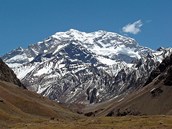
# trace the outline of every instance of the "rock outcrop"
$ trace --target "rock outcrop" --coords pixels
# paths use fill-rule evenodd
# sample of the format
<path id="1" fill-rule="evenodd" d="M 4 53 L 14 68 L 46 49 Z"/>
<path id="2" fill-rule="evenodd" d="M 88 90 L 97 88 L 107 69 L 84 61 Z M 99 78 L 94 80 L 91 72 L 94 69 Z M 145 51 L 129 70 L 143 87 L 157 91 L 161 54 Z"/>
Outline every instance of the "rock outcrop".
<path id="1" fill-rule="evenodd" d="M 19 86 L 20 87 L 26 88 L 24 86 L 16 76 L 14 72 L 12 72 L 14 71 L 10 69 L 12 68 L 7 67 L 9 66 L 5 64 L 2 60 L 1 58 L 0 61 L 0 80 L 12 83 Z"/>

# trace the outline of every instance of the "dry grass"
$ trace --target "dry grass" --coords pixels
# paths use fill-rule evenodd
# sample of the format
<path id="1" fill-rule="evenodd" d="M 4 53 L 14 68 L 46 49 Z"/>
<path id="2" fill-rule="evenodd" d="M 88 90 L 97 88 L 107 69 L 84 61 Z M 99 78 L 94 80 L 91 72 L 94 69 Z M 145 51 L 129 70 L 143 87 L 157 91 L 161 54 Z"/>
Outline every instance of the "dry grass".
<path id="1" fill-rule="evenodd" d="M 172 117 L 170 116 L 138 116 L 136 117 L 128 116 L 126 117 L 105 117 L 87 118 L 81 119 L 73 121 L 66 121 L 48 120 L 41 120 L 28 123 L 20 123 L 9 126 L 9 128 L 16 129 L 171 129 L 172 127 Z"/>
<path id="2" fill-rule="evenodd" d="M 0 129 L 6 128 L 4 129 L 6 129 L 14 127 L 18 128 L 22 127 L 22 128 L 28 125 L 40 125 L 44 124 L 49 123 L 50 120 L 54 120 L 62 122 L 65 120 L 65 121 L 69 121 L 81 118 L 82 117 L 77 114 L 73 113 L 67 109 L 61 106 L 57 103 L 48 99 L 37 94 L 24 89 L 18 87 L 10 83 L 0 81 Z"/>
<path id="3" fill-rule="evenodd" d="M 0 82 L 0 129 L 172 129 L 172 116 L 141 116 L 133 117 L 135 116 L 117 117 L 86 117 L 75 114 L 56 103 L 29 91 L 19 88 L 11 84 L 4 82 Z"/>

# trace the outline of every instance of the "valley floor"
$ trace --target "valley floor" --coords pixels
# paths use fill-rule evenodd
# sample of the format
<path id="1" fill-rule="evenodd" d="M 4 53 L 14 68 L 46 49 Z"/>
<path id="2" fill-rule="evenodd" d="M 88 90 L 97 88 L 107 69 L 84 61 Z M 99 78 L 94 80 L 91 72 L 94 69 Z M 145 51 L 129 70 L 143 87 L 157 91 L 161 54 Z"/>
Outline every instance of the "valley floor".
<path id="1" fill-rule="evenodd" d="M 30 121 L 19 123 L 11 123 L 5 124 L 4 122 L 3 126 L 0 127 L 2 129 L 10 128 L 11 129 L 172 129 L 172 116 L 127 116 L 125 117 L 94 117 L 84 118 L 76 120 L 68 121 L 60 121 L 56 119 L 52 120 L 44 119 L 36 119 L 32 121 Z"/>

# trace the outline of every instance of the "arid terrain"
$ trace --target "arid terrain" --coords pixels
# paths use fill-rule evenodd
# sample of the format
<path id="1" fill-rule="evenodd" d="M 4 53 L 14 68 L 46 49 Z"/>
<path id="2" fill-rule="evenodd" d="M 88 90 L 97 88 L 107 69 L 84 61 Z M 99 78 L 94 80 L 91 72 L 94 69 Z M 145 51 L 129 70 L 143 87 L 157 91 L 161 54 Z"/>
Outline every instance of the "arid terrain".
<path id="1" fill-rule="evenodd" d="M 158 115 L 147 116 L 149 115 L 143 116 L 134 116 L 112 117 L 107 117 L 103 116 L 99 117 L 87 117 L 73 113 L 60 105 L 36 94 L 19 87 L 10 83 L 1 81 L 0 84 L 0 128 L 3 129 L 9 129 L 7 128 L 16 129 L 71 129 L 125 129 L 172 129 L 172 116 Z"/>
<path id="2" fill-rule="evenodd" d="M 40 118 L 36 118 L 33 120 L 28 120 L 24 122 L 7 124 L 7 125 L 0 127 L 3 129 L 9 128 L 14 129 L 171 129 L 172 127 L 172 117 L 170 116 L 138 116 L 136 117 L 132 116 L 128 116 L 126 117 L 103 117 L 87 118 L 83 118 L 78 120 L 64 121 L 52 120 Z"/>

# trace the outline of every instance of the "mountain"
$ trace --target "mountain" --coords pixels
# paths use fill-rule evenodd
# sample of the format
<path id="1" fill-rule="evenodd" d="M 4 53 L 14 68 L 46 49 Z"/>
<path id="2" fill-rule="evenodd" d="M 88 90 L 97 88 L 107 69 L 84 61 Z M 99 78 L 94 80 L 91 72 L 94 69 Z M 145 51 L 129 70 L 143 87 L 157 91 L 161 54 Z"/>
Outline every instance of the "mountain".
<path id="1" fill-rule="evenodd" d="M 136 115 L 171 115 L 172 113 L 172 100 L 171 96 L 172 92 L 172 53 L 170 56 L 166 57 L 158 67 L 153 71 L 152 72 L 149 78 L 149 83 L 147 83 L 147 85 L 135 92 L 126 96 L 119 98 L 117 98 L 109 102 L 105 103 L 101 105 L 94 105 L 95 108 L 85 109 L 85 114 L 88 115 L 88 114 L 92 115 L 103 116 L 101 115 L 108 116 L 115 116 Z"/>
<path id="2" fill-rule="evenodd" d="M 8 67 L 9 66 L 5 64 L 2 60 L 1 58 L 0 61 L 0 80 L 3 81 L 9 82 L 19 86 L 20 87 L 26 88 L 24 86 L 16 76 L 14 72 Z"/>
<path id="3" fill-rule="evenodd" d="M 58 103 L 51 101 L 47 98 L 43 97 L 42 96 L 27 90 L 25 88 L 20 82 L 15 75 L 11 69 L 1 60 L 0 61 L 0 127 L 1 129 L 14 128 L 19 128 L 23 127 L 24 128 L 28 125 L 33 127 L 40 124 L 44 124 L 43 125 L 52 121 L 57 124 L 57 122 L 70 122 L 83 117 L 76 114 L 75 114 L 70 111 L 63 106 L 58 104 Z"/>
<path id="4" fill-rule="evenodd" d="M 172 85 L 172 83 L 170 79 L 172 79 L 171 76 L 172 74 L 170 70 L 172 66 L 171 67 L 172 63 L 172 53 L 171 56 L 167 56 L 155 70 L 153 70 L 148 79 L 145 85 L 148 84 L 153 81 L 156 77 L 160 75 L 161 79 L 160 79 L 161 81 L 163 77 L 163 79 L 166 78 L 164 83 L 167 85 Z M 165 74 L 164 72 L 165 70 Z"/>
<path id="5" fill-rule="evenodd" d="M 8 82 L 1 78 L 0 81 L 0 128 L 3 129 L 41 129 L 45 128 L 46 129 L 77 129 L 93 129 L 117 128 L 128 129 L 141 128 L 148 129 L 152 128 L 159 129 L 159 128 L 168 129 L 172 127 L 172 121 L 171 116 L 148 116 L 126 117 L 86 117 L 73 113 L 67 109 L 62 105 L 50 100 L 47 98 L 25 89 L 16 85 L 12 82 Z M 0 67 L 1 75 L 7 70 L 3 67 Z M 2 61 L 1 63 L 5 65 Z M 92 106 L 94 105 L 89 105 Z M 103 108 L 105 107 L 100 107 Z M 7 77 L 8 80 L 8 76 Z"/>
<path id="6" fill-rule="evenodd" d="M 102 31 L 98 31 L 90 33 L 81 32 L 73 29 L 65 32 L 58 32 L 46 39 L 33 45 L 28 46 L 28 48 L 24 49 L 20 47 L 1 57 L 15 72 L 23 84 L 29 89 L 58 102 L 65 103 L 75 103 L 86 104 L 103 102 L 122 95 L 126 95 L 131 92 L 144 86 L 150 74 L 166 56 L 172 52 L 172 48 L 161 48 L 156 51 L 150 49 L 139 45 L 134 39 L 110 32 Z"/>

